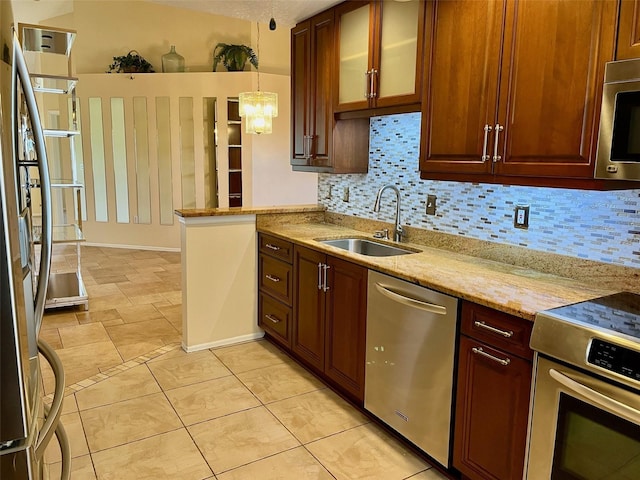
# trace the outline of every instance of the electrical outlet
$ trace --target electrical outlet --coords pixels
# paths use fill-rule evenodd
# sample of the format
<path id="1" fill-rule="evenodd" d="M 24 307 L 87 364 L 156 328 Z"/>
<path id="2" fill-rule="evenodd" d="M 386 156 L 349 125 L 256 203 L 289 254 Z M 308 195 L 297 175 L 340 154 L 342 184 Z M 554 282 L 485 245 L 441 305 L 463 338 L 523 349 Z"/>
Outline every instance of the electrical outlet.
<path id="1" fill-rule="evenodd" d="M 349 187 L 345 187 L 343 193 L 343 199 L 342 197 L 343 202 L 349 202 Z"/>
<path id="2" fill-rule="evenodd" d="M 333 186 L 334 185 L 330 184 L 328 186 L 328 193 L 326 197 L 327 199 L 331 199 L 332 197 L 332 192 Z"/>
<path id="3" fill-rule="evenodd" d="M 518 205 L 515 207 L 514 220 L 514 227 L 524 229 L 528 229 L 529 223 L 529 215 L 530 209 L 529 205 Z"/>
<path id="4" fill-rule="evenodd" d="M 426 214 L 429 215 L 435 215 L 436 213 L 436 203 L 437 197 L 434 195 L 427 195 L 426 208 Z"/>

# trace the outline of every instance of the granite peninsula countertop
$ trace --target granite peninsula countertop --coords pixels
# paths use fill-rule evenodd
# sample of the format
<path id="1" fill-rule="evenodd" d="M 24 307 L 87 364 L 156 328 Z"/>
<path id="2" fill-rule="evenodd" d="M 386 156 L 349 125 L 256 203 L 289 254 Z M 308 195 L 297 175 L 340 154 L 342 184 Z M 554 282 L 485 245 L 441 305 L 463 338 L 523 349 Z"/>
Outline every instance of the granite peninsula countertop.
<path id="1" fill-rule="evenodd" d="M 187 218 L 192 217 L 223 216 L 260 214 L 304 213 L 307 212 L 323 212 L 327 209 L 324 206 L 315 204 L 309 204 L 305 205 L 268 206 L 256 207 L 233 207 L 215 208 L 193 209 L 179 209 L 175 210 L 175 214 L 181 217 Z"/>
<path id="2" fill-rule="evenodd" d="M 536 312 L 606 295 L 615 292 L 597 288 L 578 281 L 508 264 L 416 244 L 406 243 L 401 245 L 421 251 L 413 254 L 387 257 L 374 257 L 357 254 L 320 243 L 315 239 L 326 239 L 352 237 L 372 238 L 370 234 L 336 225 L 320 223 L 302 223 L 283 225 L 259 225 L 257 230 L 352 262 L 397 277 L 467 300 L 532 321 Z"/>

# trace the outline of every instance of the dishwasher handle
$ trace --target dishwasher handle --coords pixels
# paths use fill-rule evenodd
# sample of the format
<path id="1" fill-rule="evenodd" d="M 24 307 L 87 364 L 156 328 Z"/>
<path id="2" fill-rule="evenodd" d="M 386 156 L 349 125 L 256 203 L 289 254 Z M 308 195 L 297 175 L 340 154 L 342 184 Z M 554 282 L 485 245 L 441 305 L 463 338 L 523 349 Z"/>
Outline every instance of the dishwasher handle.
<path id="1" fill-rule="evenodd" d="M 386 285 L 376 282 L 375 286 L 378 291 L 385 296 L 393 300 L 413 308 L 417 308 L 428 312 L 440 315 L 446 315 L 447 311 L 446 307 L 428 302 L 408 296 L 407 293 L 402 292 Z"/>

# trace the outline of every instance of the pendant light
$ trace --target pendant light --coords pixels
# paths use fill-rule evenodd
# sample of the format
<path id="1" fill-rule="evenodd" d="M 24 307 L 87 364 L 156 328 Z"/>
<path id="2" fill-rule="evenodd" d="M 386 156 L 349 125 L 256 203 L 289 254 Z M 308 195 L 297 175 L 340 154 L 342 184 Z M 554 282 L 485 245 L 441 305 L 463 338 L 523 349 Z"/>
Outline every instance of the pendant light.
<path id="1" fill-rule="evenodd" d="M 260 77 L 259 68 L 257 68 L 257 91 L 247 92 L 243 92 L 239 94 L 239 110 L 240 116 L 245 118 L 245 130 L 247 134 L 268 134 L 272 133 L 272 118 L 278 116 L 278 97 L 277 93 L 267 92 L 260 91 Z M 257 22 L 257 40 L 258 60 L 260 57 L 260 26 Z"/>

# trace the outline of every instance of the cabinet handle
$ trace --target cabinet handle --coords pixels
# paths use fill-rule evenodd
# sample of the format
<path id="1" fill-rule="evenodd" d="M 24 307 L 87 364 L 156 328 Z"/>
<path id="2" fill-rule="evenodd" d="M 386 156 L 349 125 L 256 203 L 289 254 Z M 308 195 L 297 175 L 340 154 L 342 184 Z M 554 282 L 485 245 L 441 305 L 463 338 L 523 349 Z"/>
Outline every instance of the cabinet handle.
<path id="1" fill-rule="evenodd" d="M 374 69 L 371 70 L 370 81 L 370 91 L 369 98 L 375 98 L 377 95 L 376 88 L 375 79 L 378 73 L 378 70 Z"/>
<path id="2" fill-rule="evenodd" d="M 280 282 L 282 280 L 278 277 L 273 276 L 270 274 L 266 274 L 265 277 L 269 280 L 276 283 Z"/>
<path id="3" fill-rule="evenodd" d="M 310 157 L 310 152 L 309 137 L 310 136 L 306 135 L 303 138 L 303 154 L 304 158 L 308 160 Z"/>
<path id="4" fill-rule="evenodd" d="M 413 298 L 406 293 L 383 284 L 376 282 L 375 286 L 378 291 L 390 299 L 411 307 L 421 309 L 428 312 L 440 315 L 446 315 L 447 311 L 446 307 L 428 302 L 420 299 Z"/>
<path id="5" fill-rule="evenodd" d="M 484 329 L 496 334 L 500 335 L 506 338 L 510 338 L 513 336 L 514 332 L 512 331 L 502 330 L 489 325 L 482 321 L 475 321 L 474 324 L 476 327 Z"/>
<path id="6" fill-rule="evenodd" d="M 326 292 L 329 290 L 330 290 L 330 288 L 327 283 L 327 272 L 330 267 L 326 264 L 324 264 L 322 268 L 323 268 L 323 291 Z"/>
<path id="7" fill-rule="evenodd" d="M 273 244 L 268 243 L 264 245 L 266 246 L 265 247 L 274 251 L 278 251 L 282 248 L 281 247 L 273 245 Z"/>
<path id="8" fill-rule="evenodd" d="M 471 351 L 475 354 L 477 354 L 496 362 L 504 366 L 506 366 L 510 364 L 510 358 L 502 359 L 486 352 L 480 347 L 473 347 Z"/>
<path id="9" fill-rule="evenodd" d="M 370 99 L 370 92 L 369 90 L 370 80 L 371 71 L 367 70 L 364 75 L 365 75 L 364 92 L 364 98 L 368 99 L 369 97 Z"/>
<path id="10" fill-rule="evenodd" d="M 309 135 L 308 138 L 308 157 L 309 159 L 314 158 L 315 155 L 314 150 L 314 135 Z"/>
<path id="11" fill-rule="evenodd" d="M 505 127 L 499 124 L 496 124 L 495 128 L 494 145 L 494 149 L 493 162 L 495 163 L 501 160 L 502 156 L 498 155 L 498 151 L 499 133 L 503 131 Z"/>
<path id="12" fill-rule="evenodd" d="M 323 288 L 322 277 L 322 268 L 323 264 L 322 263 L 318 263 L 318 290 L 320 290 Z"/>
<path id="13" fill-rule="evenodd" d="M 550 368 L 547 373 L 563 386 L 587 398 L 591 402 L 613 412 L 619 416 L 624 417 L 637 423 L 640 418 L 639 411 L 631 406 L 616 399 L 602 393 L 595 389 L 596 385 L 585 385 L 585 380 L 572 378 L 568 372 L 562 373 L 554 368 Z"/>
<path id="14" fill-rule="evenodd" d="M 482 155 L 481 159 L 483 163 L 489 160 L 490 158 L 491 157 L 487 154 L 488 140 L 488 135 L 492 130 L 492 126 L 491 126 L 487 124 L 484 127 L 484 135 L 483 148 Z"/>
<path id="15" fill-rule="evenodd" d="M 265 314 L 265 318 L 266 318 L 272 322 L 275 323 L 279 323 L 281 320 L 276 317 L 271 315 L 272 314 Z"/>

